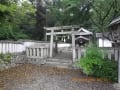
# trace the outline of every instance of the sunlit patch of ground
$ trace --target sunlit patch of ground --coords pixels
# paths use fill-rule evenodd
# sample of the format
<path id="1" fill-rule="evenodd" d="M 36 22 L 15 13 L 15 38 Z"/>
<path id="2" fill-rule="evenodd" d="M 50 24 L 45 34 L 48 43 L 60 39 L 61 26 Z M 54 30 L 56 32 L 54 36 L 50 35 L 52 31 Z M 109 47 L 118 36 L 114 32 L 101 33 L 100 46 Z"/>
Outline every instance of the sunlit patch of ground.
<path id="1" fill-rule="evenodd" d="M 23 65 L 8 69 L 0 72 L 0 90 L 115 90 L 112 85 L 112 84 L 108 82 L 108 83 L 101 81 L 101 79 L 97 79 L 89 77 L 88 77 L 80 72 L 80 70 L 74 70 L 70 69 L 58 68 L 43 66 L 38 66 L 30 64 L 26 64 L 24 65 Z"/>

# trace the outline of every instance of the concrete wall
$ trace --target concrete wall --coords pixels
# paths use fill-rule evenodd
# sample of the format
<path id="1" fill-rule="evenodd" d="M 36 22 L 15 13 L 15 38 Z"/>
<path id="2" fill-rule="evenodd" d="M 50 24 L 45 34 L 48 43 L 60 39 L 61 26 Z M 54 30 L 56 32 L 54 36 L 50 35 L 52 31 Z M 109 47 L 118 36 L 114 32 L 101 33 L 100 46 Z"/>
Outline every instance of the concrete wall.
<path id="1" fill-rule="evenodd" d="M 112 42 L 107 39 L 105 39 L 99 38 L 98 41 L 98 47 L 112 47 Z"/>

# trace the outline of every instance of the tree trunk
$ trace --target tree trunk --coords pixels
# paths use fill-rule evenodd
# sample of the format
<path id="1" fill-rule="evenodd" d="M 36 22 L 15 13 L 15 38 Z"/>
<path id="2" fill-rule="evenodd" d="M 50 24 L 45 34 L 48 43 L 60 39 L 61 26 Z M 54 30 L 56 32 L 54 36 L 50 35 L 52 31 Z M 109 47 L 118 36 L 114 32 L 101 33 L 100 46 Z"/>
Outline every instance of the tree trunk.
<path id="1" fill-rule="evenodd" d="M 46 16 L 46 11 L 44 6 L 43 5 L 42 0 L 36 0 L 36 10 L 37 8 L 36 13 L 36 18 L 37 20 L 36 25 L 36 29 L 35 34 L 34 34 L 36 39 L 40 40 L 44 40 L 45 34 L 45 30 L 42 28 L 45 26 Z"/>

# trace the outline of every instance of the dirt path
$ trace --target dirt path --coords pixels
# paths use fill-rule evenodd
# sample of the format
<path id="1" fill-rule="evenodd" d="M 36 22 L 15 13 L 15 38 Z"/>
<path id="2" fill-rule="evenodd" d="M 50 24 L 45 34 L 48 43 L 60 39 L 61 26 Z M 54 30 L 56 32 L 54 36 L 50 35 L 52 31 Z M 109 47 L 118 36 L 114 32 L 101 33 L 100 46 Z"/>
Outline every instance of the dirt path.
<path id="1" fill-rule="evenodd" d="M 94 79 L 90 79 L 89 77 L 89 80 L 82 78 L 86 78 L 86 76 L 82 74 L 79 70 L 74 70 L 64 69 L 41 66 L 38 66 L 30 64 L 25 64 L 27 65 L 23 65 L 0 72 L 0 90 L 116 90 L 113 87 L 113 85 L 109 83 L 104 83 L 98 80 L 99 81 L 94 81 Z"/>

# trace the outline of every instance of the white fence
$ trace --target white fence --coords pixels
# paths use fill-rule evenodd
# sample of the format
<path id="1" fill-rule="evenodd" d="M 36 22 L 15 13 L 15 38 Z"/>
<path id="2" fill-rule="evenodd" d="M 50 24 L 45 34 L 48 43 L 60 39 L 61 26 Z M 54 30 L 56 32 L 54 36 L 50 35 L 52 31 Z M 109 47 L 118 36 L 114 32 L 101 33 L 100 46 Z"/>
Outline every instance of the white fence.
<path id="1" fill-rule="evenodd" d="M 4 53 L 2 54 L 9 53 L 14 53 L 21 52 L 25 50 L 24 44 L 20 42 L 16 41 L 0 41 L 0 53 Z"/>
<path id="2" fill-rule="evenodd" d="M 45 58 L 49 57 L 49 44 L 45 43 L 47 44 L 43 43 L 37 43 L 33 45 L 26 48 L 26 53 L 27 57 L 32 58 Z"/>
<path id="3" fill-rule="evenodd" d="M 118 49 L 116 48 L 109 48 L 105 47 L 107 48 L 99 48 L 101 49 L 103 54 L 103 58 L 107 58 L 106 59 L 118 61 Z M 76 47 L 76 59 L 79 59 L 85 56 L 86 55 L 85 51 L 86 53 L 86 48 L 82 47 L 78 47 L 77 49 Z"/>
<path id="4" fill-rule="evenodd" d="M 36 41 L 0 41 L 0 53 L 6 54 L 7 53 L 15 54 L 19 53 L 26 52 L 26 56 L 30 58 L 45 58 L 49 57 L 49 43 Z"/>
<path id="5" fill-rule="evenodd" d="M 118 61 L 118 53 L 119 53 L 117 48 L 100 48 L 102 49 L 104 54 L 103 53 L 103 58 L 108 58 L 109 60 L 113 60 Z"/>
<path id="6" fill-rule="evenodd" d="M 9 53 L 18 53 L 22 52 L 26 50 L 26 47 L 28 47 L 32 46 L 37 43 L 41 43 L 42 42 L 32 41 L 10 41 L 4 40 L 6 41 L 1 40 L 3 41 L 0 41 L 0 53 L 4 53 L 2 54 Z"/>
<path id="7" fill-rule="evenodd" d="M 9 53 L 16 53 L 14 54 L 19 53 L 26 51 L 26 56 L 30 58 L 45 58 L 49 57 L 49 50 L 50 44 L 47 42 L 31 41 L 0 41 L 0 53 L 4 53 L 2 54 Z M 112 60 L 112 59 L 117 61 L 118 59 L 118 49 L 116 48 L 101 48 L 105 54 L 104 53 L 103 58 L 107 58 L 111 60 Z M 76 59 L 80 59 L 80 58 L 85 56 L 85 52 L 87 50 L 83 47 L 84 48 L 80 47 L 76 47 Z M 68 47 L 64 47 L 67 49 L 62 50 L 65 52 L 68 52 L 66 51 L 70 50 L 71 53 L 73 51 L 69 49 L 67 48 L 70 47 L 69 45 Z M 59 48 L 58 51 L 62 49 L 61 48 L 60 46 L 57 47 Z"/>

